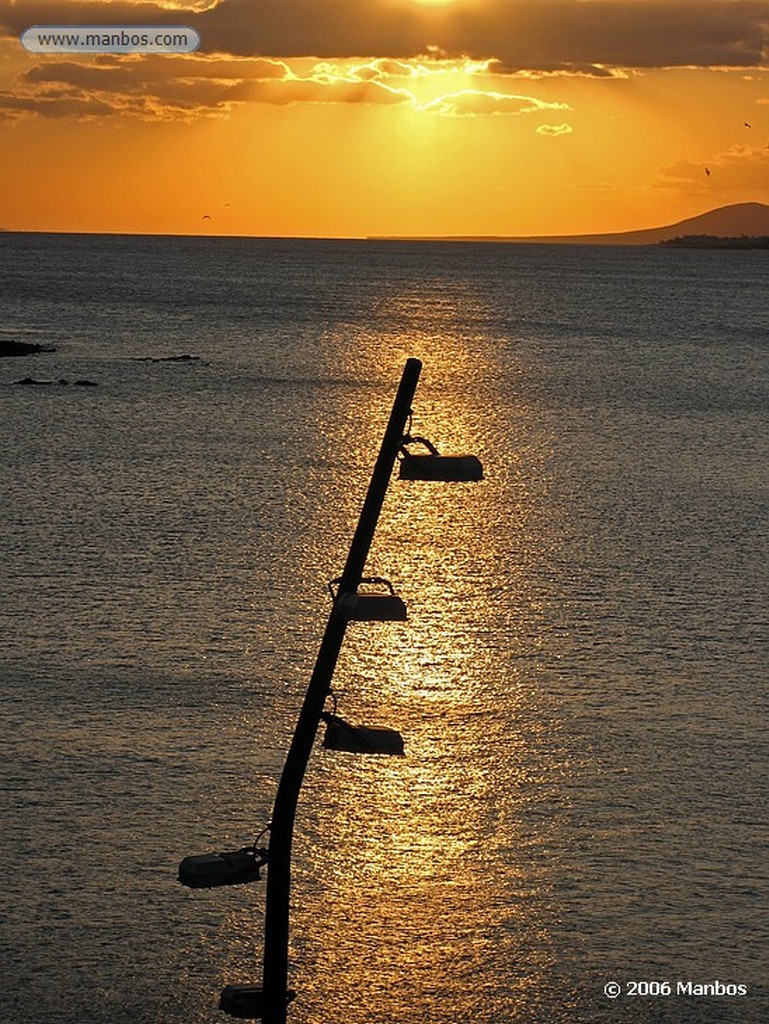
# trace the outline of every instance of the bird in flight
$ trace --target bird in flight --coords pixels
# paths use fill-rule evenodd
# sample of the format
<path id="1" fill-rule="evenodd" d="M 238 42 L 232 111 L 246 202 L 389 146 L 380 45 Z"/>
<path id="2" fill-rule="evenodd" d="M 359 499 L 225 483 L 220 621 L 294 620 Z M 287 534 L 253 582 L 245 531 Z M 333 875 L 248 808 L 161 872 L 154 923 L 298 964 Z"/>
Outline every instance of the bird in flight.
<path id="1" fill-rule="evenodd" d="M 705 173 L 707 177 L 710 177 L 711 173 L 711 171 L 709 167 L 705 167 Z"/>
<path id="2" fill-rule="evenodd" d="M 207 215 L 203 215 L 202 219 L 205 220 L 209 220 L 211 219 L 210 215 L 206 214 Z"/>

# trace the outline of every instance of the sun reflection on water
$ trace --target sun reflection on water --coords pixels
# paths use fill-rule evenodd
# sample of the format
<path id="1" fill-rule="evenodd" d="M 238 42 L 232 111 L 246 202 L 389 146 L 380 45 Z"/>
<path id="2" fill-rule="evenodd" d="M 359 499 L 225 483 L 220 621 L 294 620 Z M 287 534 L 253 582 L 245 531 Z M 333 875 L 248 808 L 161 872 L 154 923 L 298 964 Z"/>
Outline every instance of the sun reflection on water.
<path id="1" fill-rule="evenodd" d="M 497 420 L 497 387 L 488 336 L 477 328 L 485 316 L 470 288 L 458 282 L 435 282 L 429 287 L 395 290 L 379 297 L 389 324 L 401 322 L 402 330 L 346 338 L 347 325 L 337 325 L 326 340 L 339 379 L 357 382 L 338 391 L 338 406 L 317 410 L 316 463 L 296 495 L 299 524 L 310 500 L 316 509 L 313 526 L 285 548 L 294 575 L 304 578 L 294 597 L 319 624 L 328 608 L 323 579 L 309 578 L 308 565 L 326 577 L 336 576 L 345 555 L 404 359 L 417 353 L 426 366 L 414 401 L 413 433 L 427 436 L 444 454 L 477 453 L 486 465 L 486 479 L 474 485 L 391 481 L 366 571 L 389 578 L 410 609 L 407 623 L 350 623 L 333 682 L 339 714 L 352 723 L 397 728 L 404 736 L 406 757 L 368 757 L 317 748 L 310 762 L 295 831 L 290 973 L 300 995 L 290 1014 L 297 1024 L 326 1024 L 330 1019 L 397 1024 L 454 1020 L 532 1020 L 544 978 L 553 965 L 553 877 L 547 854 L 559 805 L 559 783 L 569 769 L 561 756 L 552 715 L 538 703 L 537 672 L 543 642 L 541 597 L 532 587 L 531 565 L 550 543 L 533 529 L 544 455 L 526 450 L 529 410 L 519 410 L 520 440 L 506 437 Z M 259 952 L 242 934 L 261 934 L 260 913 L 242 905 L 227 926 L 237 940 L 223 981 L 249 981 L 258 972 Z M 277 696 L 271 734 L 283 748 L 305 683 L 296 679 Z M 506 381 L 516 380 L 515 358 L 507 354 Z M 299 607 L 287 616 L 296 624 Z"/>
<path id="2" fill-rule="evenodd" d="M 340 714 L 355 723 L 397 727 L 405 737 L 406 758 L 369 757 L 319 750 L 312 763 L 301 810 L 307 827 L 297 839 L 296 900 L 292 955 L 302 977 L 304 1020 L 389 1021 L 395 1024 L 446 1019 L 446 1003 L 451 1000 L 453 1019 L 493 1019 L 493 1004 L 500 999 L 499 978 L 507 976 L 521 1014 L 535 997 L 536 979 L 552 962 L 548 929 L 549 880 L 541 858 L 548 828 L 521 824 L 525 807 L 543 779 L 531 737 L 546 730 L 533 707 L 525 668 L 537 648 L 537 601 L 528 588 L 522 567 L 505 560 L 501 534 L 526 528 L 526 489 L 492 477 L 479 484 L 437 486 L 393 481 L 368 569 L 391 578 L 410 608 L 407 624 L 350 624 L 334 682 Z M 472 450 L 486 395 L 465 402 L 466 388 L 439 390 L 434 384 L 425 401 L 417 393 L 415 427 L 448 453 Z M 442 337 L 443 357 L 430 371 L 440 382 L 442 369 L 462 366 L 464 342 Z M 498 503 L 502 487 L 513 500 L 501 515 Z M 371 419 L 382 418 L 372 401 Z"/>

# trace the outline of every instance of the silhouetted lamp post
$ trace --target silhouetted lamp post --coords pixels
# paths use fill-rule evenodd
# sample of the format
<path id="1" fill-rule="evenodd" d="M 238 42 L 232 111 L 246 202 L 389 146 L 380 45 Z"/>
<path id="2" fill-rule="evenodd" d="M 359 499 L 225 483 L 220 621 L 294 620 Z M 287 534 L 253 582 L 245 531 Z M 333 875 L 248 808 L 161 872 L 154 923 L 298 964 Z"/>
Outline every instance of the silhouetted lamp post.
<path id="1" fill-rule="evenodd" d="M 407 607 L 388 581 L 380 577 L 364 577 L 364 568 L 394 465 L 400 454 L 400 479 L 449 482 L 482 479 L 482 465 L 475 456 L 444 456 L 425 438 L 410 436 L 411 406 L 422 366 L 418 359 L 409 359 L 406 363 L 342 575 L 331 582 L 332 607 L 277 790 L 269 832 L 269 848 L 246 847 L 237 851 L 184 858 L 179 870 L 179 881 L 196 889 L 260 880 L 259 868 L 267 864 L 263 974 L 262 985 L 228 985 L 221 993 L 220 1008 L 238 1019 L 262 1019 L 267 1024 L 286 1024 L 287 1006 L 295 994 L 288 987 L 289 898 L 293 829 L 299 794 L 319 724 L 324 720 L 326 729 L 323 745 L 328 749 L 373 754 L 403 755 L 403 738 L 394 730 L 352 726 L 334 713 L 324 710 L 344 636 L 348 621 L 404 621 Z M 416 455 L 409 448 L 418 443 L 427 451 Z"/>

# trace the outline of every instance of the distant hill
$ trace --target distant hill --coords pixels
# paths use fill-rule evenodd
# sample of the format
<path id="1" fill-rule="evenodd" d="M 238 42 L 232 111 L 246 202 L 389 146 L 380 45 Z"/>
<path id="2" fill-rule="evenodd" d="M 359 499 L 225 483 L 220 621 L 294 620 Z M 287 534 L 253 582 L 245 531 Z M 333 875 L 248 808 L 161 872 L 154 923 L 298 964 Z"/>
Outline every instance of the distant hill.
<path id="1" fill-rule="evenodd" d="M 610 244 L 635 245 L 654 244 L 685 235 L 737 236 L 745 235 L 752 236 L 769 234 L 769 205 L 758 203 L 743 203 L 721 207 L 667 226 L 623 233 L 537 238 L 537 242 L 563 242 L 591 244 Z"/>
<path id="2" fill-rule="evenodd" d="M 655 244 L 685 235 L 734 236 L 754 236 L 769 235 L 769 205 L 758 203 L 741 203 L 714 209 L 700 215 L 665 226 L 620 233 L 552 236 L 446 236 L 434 237 L 430 240 L 481 242 L 523 242 L 543 244 L 635 245 Z"/>

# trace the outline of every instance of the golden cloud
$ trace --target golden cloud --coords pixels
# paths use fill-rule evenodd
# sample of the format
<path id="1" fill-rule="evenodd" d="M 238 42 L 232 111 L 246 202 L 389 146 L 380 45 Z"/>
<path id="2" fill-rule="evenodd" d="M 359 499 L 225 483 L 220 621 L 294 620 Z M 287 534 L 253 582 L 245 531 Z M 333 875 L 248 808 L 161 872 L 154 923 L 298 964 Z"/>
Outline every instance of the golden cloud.
<path id="1" fill-rule="evenodd" d="M 401 104 L 416 113 L 448 117 L 535 113 L 543 111 L 569 109 L 567 104 L 542 100 L 533 96 L 470 85 L 473 80 L 483 78 L 490 62 L 455 61 L 424 58 L 413 63 L 379 58 L 368 61 L 288 61 L 272 58 L 247 58 L 153 55 L 149 56 L 99 56 L 86 60 L 46 60 L 34 65 L 20 75 L 14 92 L 0 93 L 0 114 L 6 118 L 37 114 L 46 117 L 102 118 L 116 115 L 155 120 L 224 116 L 242 103 L 267 103 L 280 106 L 298 103 L 354 103 L 384 105 Z M 58 91 L 54 102 L 50 95 L 51 87 Z M 62 101 L 63 90 L 69 90 L 66 103 Z"/>
<path id="2" fill-rule="evenodd" d="M 572 133 L 574 129 L 567 122 L 555 125 L 545 124 L 541 125 L 536 129 L 537 133 L 548 136 L 557 136 Z"/>

